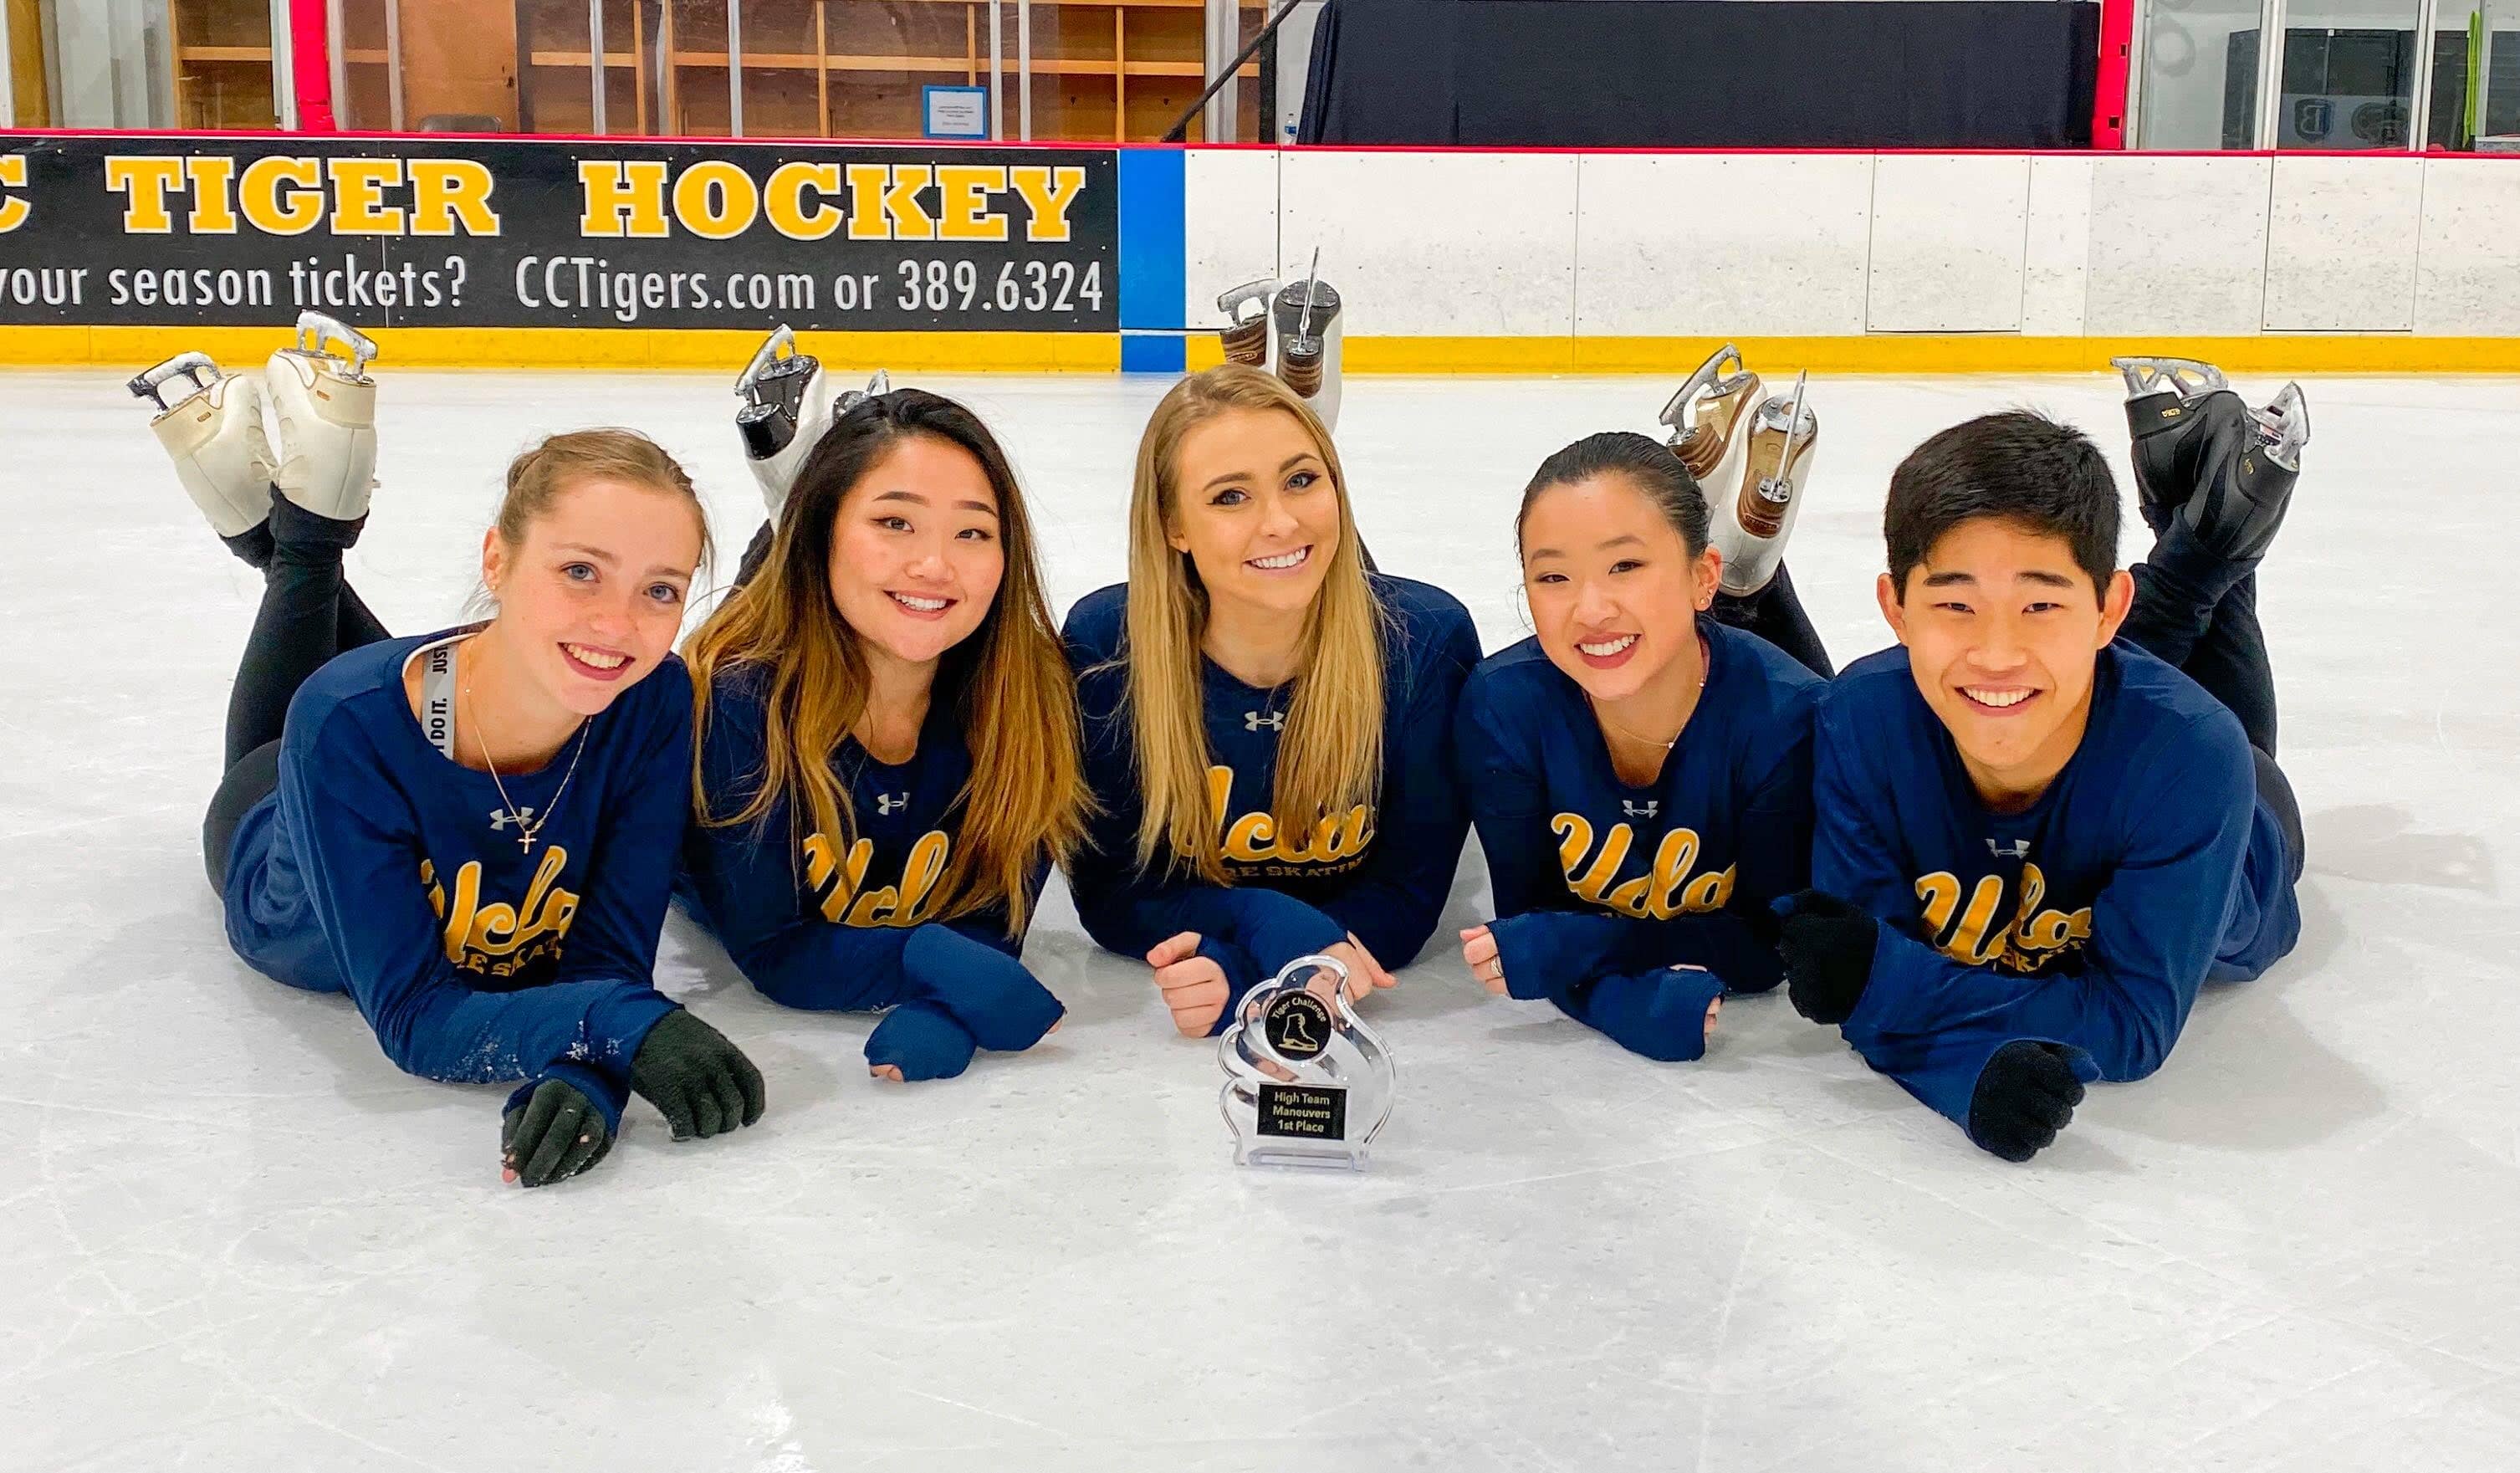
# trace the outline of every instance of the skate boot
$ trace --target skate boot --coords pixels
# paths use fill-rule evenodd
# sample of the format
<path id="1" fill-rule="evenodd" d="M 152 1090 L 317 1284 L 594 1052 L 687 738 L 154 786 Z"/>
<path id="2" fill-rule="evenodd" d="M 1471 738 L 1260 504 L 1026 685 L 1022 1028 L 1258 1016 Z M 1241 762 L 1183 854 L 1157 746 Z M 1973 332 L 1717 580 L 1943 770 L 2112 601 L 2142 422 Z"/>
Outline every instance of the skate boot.
<path id="1" fill-rule="evenodd" d="M 2311 434 L 2306 401 L 2298 384 L 2289 381 L 2264 410 L 2251 410 L 2229 391 L 2209 396 L 2198 408 L 2199 474 L 2176 513 L 2205 546 L 2235 563 L 2252 563 L 2264 557 L 2280 526 L 2300 472 L 2300 455 Z"/>
<path id="2" fill-rule="evenodd" d="M 2240 562 L 2263 558 L 2284 516 L 2311 430 L 2306 401 L 2298 383 L 2287 383 L 2263 410 L 2250 410 L 2215 366 L 2193 360 L 2135 357 L 2112 359 L 2129 386 L 2128 412 L 2141 514 L 2157 536 L 2177 517 L 2216 554 Z"/>
<path id="3" fill-rule="evenodd" d="M 1663 409 L 1658 421 L 1672 431 L 1667 443 L 1710 499 L 1710 505 L 1720 497 L 1717 486 L 1737 487 L 1748 441 L 1746 422 L 1760 398 L 1760 376 L 1747 370 L 1736 347 L 1728 342 L 1692 372 Z"/>
<path id="4" fill-rule="evenodd" d="M 1278 376 L 1309 404 L 1326 428 L 1335 433 L 1341 396 L 1342 303 L 1336 290 L 1317 277 L 1318 251 L 1314 269 L 1303 282 L 1290 283 L 1276 295 L 1274 309 Z"/>
<path id="5" fill-rule="evenodd" d="M 278 422 L 280 445 L 272 481 L 287 499 L 303 510 L 334 520 L 355 522 L 366 516 L 374 484 L 376 382 L 364 371 L 377 354 L 377 344 L 337 319 L 311 311 L 299 314 L 295 344 L 271 356 L 263 377 Z M 346 359 L 328 350 L 334 341 L 348 349 Z"/>
<path id="6" fill-rule="evenodd" d="M 796 350 L 792 331 L 783 324 L 766 338 L 739 377 L 734 392 L 745 401 L 735 420 L 749 469 L 761 491 L 772 521 L 776 521 L 804 459 L 835 419 L 835 408 L 819 359 Z"/>
<path id="7" fill-rule="evenodd" d="M 2128 388 L 2126 410 L 2132 438 L 2131 457 L 2138 492 L 2139 512 L 2148 527 L 2158 536 L 2197 476 L 2199 437 L 2176 434 L 2191 421 L 2198 403 L 2214 393 L 2228 391 L 2228 380 L 2216 366 L 2193 359 L 2133 356 L 2112 358 L 2111 365 L 2120 371 Z"/>
<path id="8" fill-rule="evenodd" d="M 273 470 L 263 424 L 264 386 L 258 378 L 224 376 L 205 354 L 185 351 L 160 363 L 129 380 L 130 392 L 158 406 L 151 428 L 171 459 L 182 486 L 222 539 L 231 541 L 260 526 L 269 516 Z M 181 387 L 181 396 L 170 406 L 163 396 L 170 387 Z"/>
<path id="9" fill-rule="evenodd" d="M 1218 333 L 1226 362 L 1266 369 L 1269 361 L 1270 332 L 1270 300 L 1277 288 L 1276 280 L 1263 278 L 1235 288 L 1218 296 L 1218 308 L 1228 319 L 1229 326 Z M 1257 307 L 1246 314 L 1245 307 Z"/>
<path id="10" fill-rule="evenodd" d="M 1710 542 L 1723 556 L 1722 590 L 1739 598 L 1762 591 L 1774 577 L 1799 511 L 1819 433 L 1817 414 L 1806 405 L 1807 373 L 1798 376 L 1791 396 L 1770 396 L 1751 418 L 1737 489 L 1730 481 L 1704 485 L 1710 500 Z"/>

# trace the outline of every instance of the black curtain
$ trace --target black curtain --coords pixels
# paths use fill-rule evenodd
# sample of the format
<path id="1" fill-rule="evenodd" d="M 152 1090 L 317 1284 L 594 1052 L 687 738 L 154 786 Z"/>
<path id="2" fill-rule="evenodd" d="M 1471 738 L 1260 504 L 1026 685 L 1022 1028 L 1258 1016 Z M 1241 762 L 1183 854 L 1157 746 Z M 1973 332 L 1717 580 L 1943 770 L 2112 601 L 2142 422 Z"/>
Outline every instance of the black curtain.
<path id="1" fill-rule="evenodd" d="M 2097 67 L 2099 6 L 2087 0 L 1328 0 L 1316 30 L 1299 140 L 1305 143 L 1499 147 L 2088 148 Z"/>

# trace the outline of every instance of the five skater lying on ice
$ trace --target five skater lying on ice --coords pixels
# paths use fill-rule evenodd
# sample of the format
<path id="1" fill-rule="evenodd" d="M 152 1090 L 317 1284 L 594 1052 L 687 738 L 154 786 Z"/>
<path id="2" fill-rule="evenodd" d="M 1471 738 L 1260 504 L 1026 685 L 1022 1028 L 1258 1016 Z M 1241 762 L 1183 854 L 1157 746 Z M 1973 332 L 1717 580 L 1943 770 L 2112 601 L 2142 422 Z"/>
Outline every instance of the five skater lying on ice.
<path id="1" fill-rule="evenodd" d="M 782 329 L 743 374 L 739 430 L 770 513 L 727 597 L 673 654 L 709 535 L 690 480 L 660 448 L 627 429 L 560 433 L 518 456 L 480 559 L 493 618 L 425 638 L 389 639 L 342 577 L 374 482 L 374 345 L 314 315 L 261 376 L 228 377 L 188 353 L 136 379 L 186 490 L 266 587 L 231 699 L 226 773 L 204 824 L 204 858 L 240 957 L 284 983 L 350 995 L 396 1064 L 431 1079 L 523 1081 L 505 1109 L 501 1157 L 510 1179 L 539 1186 L 601 1161 L 633 1092 L 658 1105 L 680 1139 L 756 1121 L 764 1081 L 736 1046 L 654 990 L 651 973 L 667 897 L 676 891 L 764 995 L 798 1008 L 882 1011 L 865 1043 L 870 1070 L 895 1082 L 959 1075 L 979 1051 L 1029 1049 L 1065 1011 L 1020 958 L 1048 869 L 1063 866 L 1088 934 L 1146 965 L 1179 1032 L 1215 1033 L 1241 994 L 1299 955 L 1337 957 L 1355 998 L 1391 984 L 1432 934 L 1473 818 L 1492 876 L 1496 917 L 1460 934 L 1468 970 L 1492 993 L 1544 1000 L 1649 1058 L 1699 1058 L 1727 996 L 1776 988 L 1995 1155 L 2023 1161 L 2054 1139 L 2092 1080 L 2138 1080 L 2161 1066 L 2204 981 L 2255 977 L 2297 940 L 2301 820 L 2274 756 L 2275 704 L 2254 583 L 2292 492 L 2309 423 L 2297 388 L 2253 412 L 2205 365 L 2125 359 L 2139 505 L 2155 543 L 2132 571 L 2115 567 L 2119 492 L 2096 447 L 2077 430 L 2023 411 L 1979 418 L 1927 438 L 1890 478 L 1878 603 L 1900 644 L 1835 673 L 1781 563 L 1819 439 L 1804 382 L 1771 392 L 1728 346 L 1692 376 L 1664 415 L 1672 442 L 1605 431 L 1549 456 L 1526 486 L 1511 529 L 1533 634 L 1487 659 L 1463 604 L 1441 589 L 1375 570 L 1329 430 L 1340 403 L 1338 294 L 1315 280 L 1229 294 L 1228 364 L 1177 382 L 1145 428 L 1129 509 L 1129 581 L 1086 596 L 1055 630 L 1024 495 L 990 430 L 953 400 L 883 380 L 843 396 Z"/>

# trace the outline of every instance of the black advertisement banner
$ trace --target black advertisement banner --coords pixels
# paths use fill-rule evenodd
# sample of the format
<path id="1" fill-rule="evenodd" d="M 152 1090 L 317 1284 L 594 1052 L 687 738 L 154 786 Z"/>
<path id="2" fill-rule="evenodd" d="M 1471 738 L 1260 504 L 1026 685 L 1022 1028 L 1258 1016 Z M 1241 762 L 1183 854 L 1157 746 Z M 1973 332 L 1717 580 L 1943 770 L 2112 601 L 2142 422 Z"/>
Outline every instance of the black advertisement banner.
<path id="1" fill-rule="evenodd" d="M 0 325 L 276 325 L 313 307 L 361 327 L 791 328 L 841 331 L 1107 332 L 1117 329 L 1117 156 L 1112 149 L 987 149 L 811 144 L 541 142 L 531 140 L 116 137 L 0 137 Z"/>

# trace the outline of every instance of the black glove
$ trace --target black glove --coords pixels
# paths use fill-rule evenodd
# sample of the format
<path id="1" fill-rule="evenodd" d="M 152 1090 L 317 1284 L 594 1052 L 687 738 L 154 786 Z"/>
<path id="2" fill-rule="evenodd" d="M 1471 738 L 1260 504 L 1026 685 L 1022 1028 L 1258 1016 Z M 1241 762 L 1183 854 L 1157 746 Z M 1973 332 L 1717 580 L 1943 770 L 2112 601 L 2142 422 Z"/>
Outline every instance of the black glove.
<path id="1" fill-rule="evenodd" d="M 1796 1010 L 1809 1020 L 1825 1025 L 1841 1024 L 1854 1012 L 1868 980 L 1878 937 L 1876 921 L 1869 915 L 1829 894 L 1806 888 L 1783 902 L 1778 950 L 1784 964 L 1789 997 Z"/>
<path id="2" fill-rule="evenodd" d="M 608 1154 L 612 1139 L 603 1113 L 577 1087 L 558 1078 L 541 1081 L 524 1102 L 504 1112 L 501 1145 L 503 1168 L 516 1174 L 522 1186 L 535 1187 L 562 1181 L 594 1166 Z"/>
<path id="3" fill-rule="evenodd" d="M 1972 1094 L 1967 1130 L 1970 1138 L 1990 1153 L 2009 1162 L 2024 1163 L 2054 1140 L 2086 1094 L 2064 1046 L 2017 1039 L 1997 1050 L 1982 1071 Z"/>
<path id="4" fill-rule="evenodd" d="M 652 1026 L 630 1067 L 630 1088 L 663 1113 L 675 1139 L 711 1137 L 756 1123 L 766 1106 L 763 1077 L 747 1058 L 719 1032 L 685 1009 L 677 1008 Z"/>

